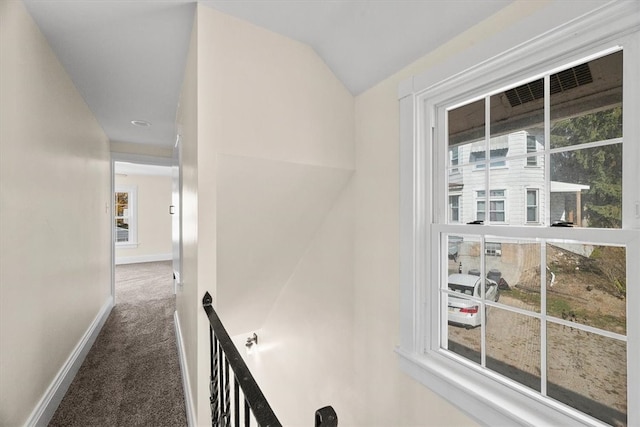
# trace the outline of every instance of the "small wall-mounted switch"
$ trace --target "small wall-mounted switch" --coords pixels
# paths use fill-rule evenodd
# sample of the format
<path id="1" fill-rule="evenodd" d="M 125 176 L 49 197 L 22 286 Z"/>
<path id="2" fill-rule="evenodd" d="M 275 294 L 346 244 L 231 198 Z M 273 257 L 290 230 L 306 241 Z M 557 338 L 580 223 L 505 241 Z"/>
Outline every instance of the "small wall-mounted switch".
<path id="1" fill-rule="evenodd" d="M 174 205 L 170 205 L 169 208 L 169 214 L 172 215 L 175 213 L 175 207 Z"/>

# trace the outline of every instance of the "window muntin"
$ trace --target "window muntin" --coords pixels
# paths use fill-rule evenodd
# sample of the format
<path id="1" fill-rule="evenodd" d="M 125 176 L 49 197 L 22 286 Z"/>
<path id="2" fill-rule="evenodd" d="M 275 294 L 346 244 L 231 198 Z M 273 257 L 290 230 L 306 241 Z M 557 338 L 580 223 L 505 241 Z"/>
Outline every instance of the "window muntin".
<path id="1" fill-rule="evenodd" d="M 622 135 L 615 133 L 621 126 L 621 105 L 598 105 L 599 111 L 591 112 L 592 104 L 584 106 L 578 97 L 572 104 L 572 111 L 578 115 L 552 124 L 557 133 L 551 135 L 552 144 L 547 147 L 542 142 L 551 131 L 543 97 L 528 101 L 537 105 L 525 120 L 521 117 L 509 125 L 509 118 L 491 119 L 484 139 L 461 146 L 469 151 L 470 167 L 460 169 L 462 176 L 457 182 L 462 188 L 461 205 L 465 204 L 465 194 L 475 196 L 476 220 L 511 225 L 510 238 L 486 235 L 481 231 L 471 231 L 457 242 L 456 259 L 447 258 L 447 276 L 441 278 L 440 298 L 442 310 L 440 348 L 459 358 L 473 362 L 481 370 L 488 370 L 537 392 L 541 397 L 554 399 L 605 422 L 615 424 L 626 424 L 626 392 L 618 395 L 601 380 L 596 386 L 587 384 L 590 370 L 604 362 L 590 346 L 581 350 L 588 353 L 582 361 L 573 353 L 573 374 L 554 372 L 559 363 L 549 357 L 572 355 L 560 345 L 580 338 L 562 338 L 565 331 L 576 332 L 594 346 L 608 342 L 615 351 L 618 378 L 625 384 L 618 389 L 626 391 L 626 317 L 624 296 L 617 288 L 626 286 L 621 278 L 627 276 L 624 268 L 608 273 L 606 263 L 597 264 L 592 254 L 606 253 L 607 257 L 627 260 L 625 247 L 600 242 L 593 251 L 593 244 L 584 242 L 557 242 L 548 237 L 535 240 L 517 236 L 516 226 L 529 223 L 549 225 L 556 220 L 573 222 L 576 227 L 620 228 L 622 223 Z M 487 277 L 491 273 L 503 281 L 499 299 L 486 298 L 486 292 L 479 295 L 458 295 L 447 283 L 460 275 Z M 588 204 L 583 199 L 593 186 L 607 193 L 609 200 L 592 196 Z M 469 105 L 447 111 L 448 121 L 464 116 L 457 109 L 474 110 Z M 554 257 L 560 245 L 570 253 L 564 253 L 565 266 Z M 577 86 L 555 93 L 568 99 L 572 90 L 586 90 Z M 483 98 L 494 113 L 494 102 L 499 95 Z M 562 145 L 557 134 L 559 129 L 565 129 L 562 134 L 571 144 Z M 580 132 L 589 134 L 584 143 L 575 143 Z M 549 88 L 555 74 L 540 80 Z M 445 224 L 442 242 L 449 242 L 454 235 L 446 233 Z M 566 387 L 573 382 L 581 384 L 576 393 Z M 510 223 L 506 213 L 508 203 L 512 218 L 521 218 Z M 582 130 L 572 129 L 581 125 L 580 111 L 585 111 Z M 606 215 L 610 222 L 595 219 L 600 212 Z M 603 306 L 599 298 L 606 300 L 606 312 L 597 312 Z M 504 168 L 493 170 L 496 157 Z M 498 244 L 501 257 L 492 256 Z M 590 360 L 590 368 L 584 367 L 584 360 Z M 479 108 L 479 100 L 469 104 Z M 492 129 L 494 122 L 498 124 L 498 132 Z M 589 266 L 584 272 L 579 265 Z M 507 198 L 512 193 L 521 196 Z M 597 291 L 592 283 L 599 283 Z"/>

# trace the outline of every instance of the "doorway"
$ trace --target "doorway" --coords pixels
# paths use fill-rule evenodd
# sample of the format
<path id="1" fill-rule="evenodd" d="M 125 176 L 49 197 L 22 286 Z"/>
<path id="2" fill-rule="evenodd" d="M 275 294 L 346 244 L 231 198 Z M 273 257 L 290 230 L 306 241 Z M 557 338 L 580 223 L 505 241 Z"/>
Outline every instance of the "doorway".
<path id="1" fill-rule="evenodd" d="M 179 265 L 175 258 L 173 247 L 175 210 L 173 177 L 176 167 L 172 167 L 172 158 L 143 158 L 120 155 L 112 158 L 112 236 L 112 294 L 116 302 L 115 270 L 117 266 L 164 261 Z"/>

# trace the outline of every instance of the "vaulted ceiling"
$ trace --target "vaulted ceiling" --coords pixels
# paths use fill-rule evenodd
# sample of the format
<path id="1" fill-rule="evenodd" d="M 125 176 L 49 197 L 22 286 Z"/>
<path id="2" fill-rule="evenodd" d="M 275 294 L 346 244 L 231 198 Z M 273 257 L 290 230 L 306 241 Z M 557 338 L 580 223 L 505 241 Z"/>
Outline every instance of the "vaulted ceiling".
<path id="1" fill-rule="evenodd" d="M 113 141 L 148 144 L 170 147 L 175 141 L 175 118 L 196 2 L 187 0 L 139 0 L 131 1 L 109 0 L 23 0 L 31 14 L 108 136 Z M 351 92 L 357 95 L 435 48 L 508 5 L 513 0 L 380 0 L 376 1 L 354 0 L 335 1 L 331 0 L 207 0 L 200 3 L 310 45 Z M 151 126 L 134 126 L 131 121 L 145 121 Z"/>

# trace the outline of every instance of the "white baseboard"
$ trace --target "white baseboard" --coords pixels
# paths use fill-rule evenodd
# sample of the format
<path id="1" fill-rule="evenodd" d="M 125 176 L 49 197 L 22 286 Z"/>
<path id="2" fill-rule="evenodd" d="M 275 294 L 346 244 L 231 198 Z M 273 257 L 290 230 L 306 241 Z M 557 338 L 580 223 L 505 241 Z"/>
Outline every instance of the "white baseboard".
<path id="1" fill-rule="evenodd" d="M 196 420 L 195 407 L 193 401 L 193 397 L 191 390 L 187 360 L 183 342 L 178 313 L 175 310 L 174 315 L 174 320 L 179 359 L 182 377 L 187 417 L 187 422 L 189 427 L 196 427 Z"/>
<path id="2" fill-rule="evenodd" d="M 48 424 L 66 393 L 71 383 L 107 319 L 113 307 L 114 297 L 110 296 L 100 310 L 87 330 L 57 374 L 45 393 L 32 412 L 25 425 L 30 427 L 45 426 Z"/>
<path id="3" fill-rule="evenodd" d="M 165 254 L 156 254 L 135 256 L 125 257 L 117 257 L 116 255 L 115 262 L 116 265 L 125 264 L 142 263 L 147 262 L 168 261 L 173 259 L 173 253 L 167 253 Z"/>

